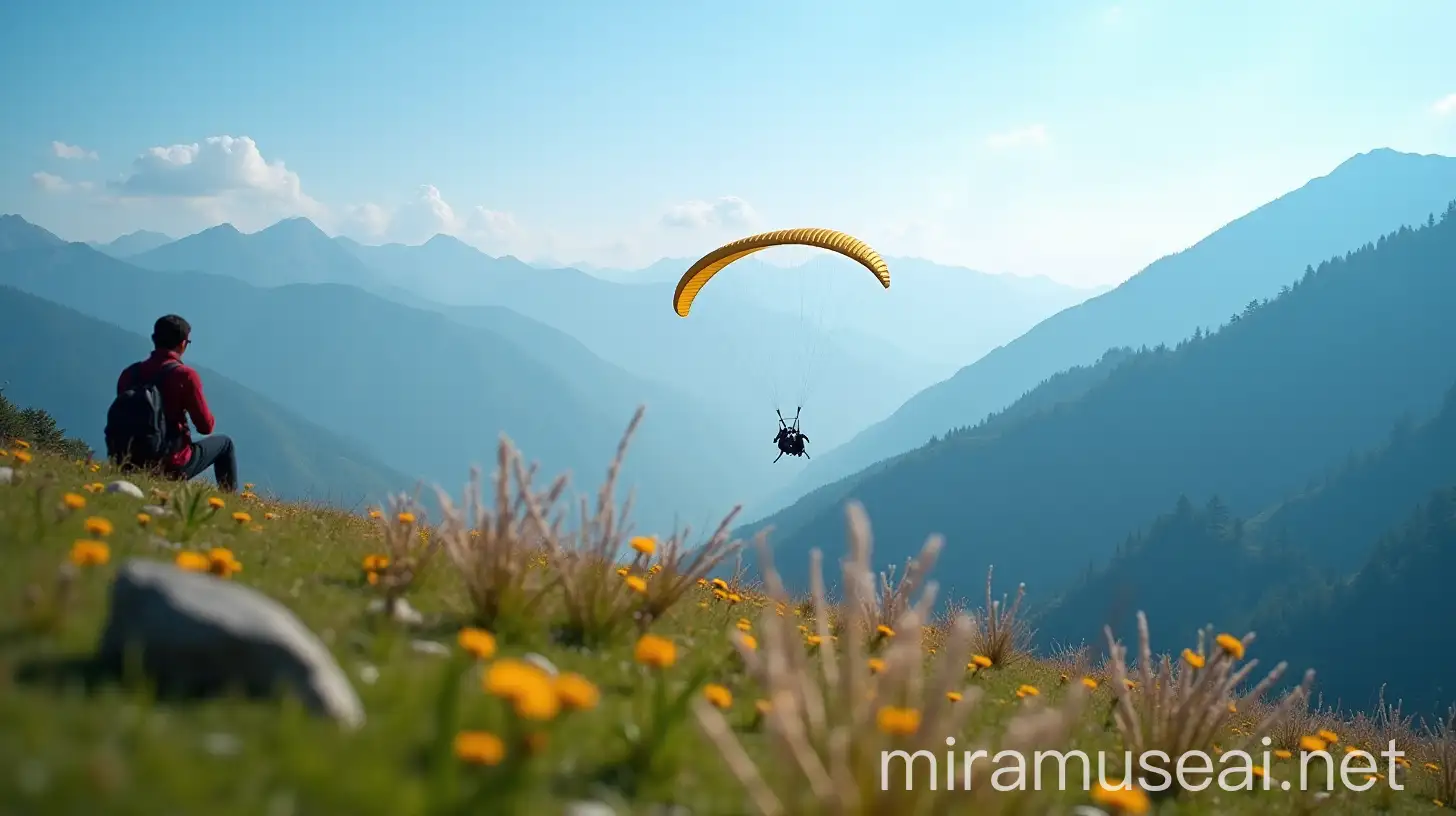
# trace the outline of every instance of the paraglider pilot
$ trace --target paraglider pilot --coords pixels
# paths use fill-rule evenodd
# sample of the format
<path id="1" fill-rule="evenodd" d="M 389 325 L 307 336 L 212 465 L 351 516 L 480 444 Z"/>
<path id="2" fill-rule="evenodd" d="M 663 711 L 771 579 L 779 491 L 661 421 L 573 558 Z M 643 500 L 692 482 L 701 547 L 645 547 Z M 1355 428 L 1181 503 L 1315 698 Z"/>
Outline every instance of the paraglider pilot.
<path id="1" fill-rule="evenodd" d="M 780 427 L 774 440 L 779 450 L 779 454 L 773 461 L 777 462 L 785 454 L 798 457 L 812 458 L 806 453 L 805 445 L 810 439 L 799 430 L 799 410 L 796 410 L 794 421 L 790 425 L 779 412 Z"/>

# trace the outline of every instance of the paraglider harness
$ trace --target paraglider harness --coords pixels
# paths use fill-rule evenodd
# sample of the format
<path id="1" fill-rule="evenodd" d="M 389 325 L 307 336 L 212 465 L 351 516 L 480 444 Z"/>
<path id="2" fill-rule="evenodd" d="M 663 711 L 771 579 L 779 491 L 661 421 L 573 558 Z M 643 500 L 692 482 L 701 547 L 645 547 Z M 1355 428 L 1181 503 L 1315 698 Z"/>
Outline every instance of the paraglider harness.
<path id="1" fill-rule="evenodd" d="M 801 432 L 799 426 L 799 417 L 801 409 L 797 409 L 792 423 L 786 421 L 781 412 L 776 410 L 779 416 L 780 428 L 774 440 L 779 449 L 779 455 L 774 459 L 775 463 L 786 454 L 792 456 L 810 458 L 805 449 L 805 444 L 809 441 L 808 437 Z"/>

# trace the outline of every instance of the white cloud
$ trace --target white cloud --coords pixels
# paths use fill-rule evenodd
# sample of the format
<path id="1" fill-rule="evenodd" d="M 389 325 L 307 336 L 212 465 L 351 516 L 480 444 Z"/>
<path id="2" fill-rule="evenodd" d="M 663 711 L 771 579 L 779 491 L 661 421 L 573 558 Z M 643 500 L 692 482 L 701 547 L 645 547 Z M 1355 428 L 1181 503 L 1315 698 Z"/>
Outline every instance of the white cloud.
<path id="1" fill-rule="evenodd" d="M 666 226 L 678 228 L 699 229 L 713 227 L 736 227 L 749 225 L 758 222 L 758 214 L 748 202 L 736 196 L 721 196 L 713 201 L 694 200 L 675 205 L 662 217 L 662 223 Z"/>
<path id="2" fill-rule="evenodd" d="M 51 146 L 53 154 L 58 158 L 74 160 L 88 159 L 93 160 L 98 159 L 97 152 L 59 141 L 52 141 Z"/>
<path id="3" fill-rule="evenodd" d="M 415 198 L 393 209 L 373 202 L 345 207 L 339 225 L 342 233 L 363 241 L 389 241 L 410 244 L 424 243 L 436 234 L 450 235 L 492 254 L 517 254 L 525 251 L 533 241 L 543 236 L 531 236 L 511 213 L 478 205 L 458 209 L 448 201 L 437 187 L 429 183 L 419 187 Z"/>
<path id="4" fill-rule="evenodd" d="M 72 185 L 60 176 L 44 172 L 37 172 L 32 174 L 32 183 L 35 188 L 45 192 L 54 193 L 64 192 L 71 189 Z"/>
<path id="5" fill-rule="evenodd" d="M 1438 116 L 1456 115 L 1456 93 L 1452 93 L 1437 101 L 1431 107 L 1431 111 Z"/>
<path id="6" fill-rule="evenodd" d="M 986 145 L 995 150 L 1010 150 L 1024 148 L 1041 148 L 1050 142 L 1050 136 L 1044 124 L 1034 124 L 1027 126 L 989 135 L 986 140 Z"/>
<path id="7" fill-rule="evenodd" d="M 281 160 L 267 161 L 255 141 L 247 136 L 235 137 L 226 135 L 209 137 L 200 142 L 150 148 L 134 159 L 129 175 L 107 186 L 120 203 L 136 205 L 158 212 L 169 212 L 188 221 L 230 222 L 242 229 L 259 228 L 288 217 L 328 218 L 328 210 L 304 192 L 298 174 L 288 169 Z"/>

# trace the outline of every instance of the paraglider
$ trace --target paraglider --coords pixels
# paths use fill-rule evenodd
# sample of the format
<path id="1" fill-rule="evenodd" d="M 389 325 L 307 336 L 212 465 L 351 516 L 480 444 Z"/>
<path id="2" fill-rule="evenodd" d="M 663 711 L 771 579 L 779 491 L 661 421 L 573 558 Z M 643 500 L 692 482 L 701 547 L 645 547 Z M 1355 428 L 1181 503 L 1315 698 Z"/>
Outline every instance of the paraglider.
<path id="1" fill-rule="evenodd" d="M 891 286 L 888 265 L 878 253 L 862 241 L 839 231 L 820 228 L 797 228 L 763 233 L 742 238 L 714 249 L 691 266 L 680 279 L 673 294 L 673 308 L 680 317 L 688 317 L 694 301 L 707 282 L 731 264 L 754 253 L 773 247 L 791 245 L 807 246 L 828 250 L 854 261 L 869 271 L 885 290 Z M 810 440 L 799 428 L 801 406 L 796 409 L 792 424 L 786 421 L 779 409 L 779 428 L 774 440 L 779 452 L 776 462 L 785 455 L 809 458 L 804 445 Z"/>

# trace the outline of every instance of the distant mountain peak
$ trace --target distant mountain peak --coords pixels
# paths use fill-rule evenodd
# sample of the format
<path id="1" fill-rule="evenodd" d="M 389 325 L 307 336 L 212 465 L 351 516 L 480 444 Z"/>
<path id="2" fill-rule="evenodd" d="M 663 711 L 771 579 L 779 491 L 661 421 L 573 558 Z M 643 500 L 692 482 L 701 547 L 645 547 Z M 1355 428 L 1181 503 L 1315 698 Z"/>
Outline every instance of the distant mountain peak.
<path id="1" fill-rule="evenodd" d="M 41 227 L 31 223 L 19 215 L 3 213 L 0 217 L 0 250 L 11 250 L 45 246 L 59 246 L 67 242 Z"/>
<path id="2" fill-rule="evenodd" d="M 326 233 L 309 219 L 305 217 L 300 216 L 283 219 L 257 233 L 263 235 L 314 236 L 328 238 Z"/>

